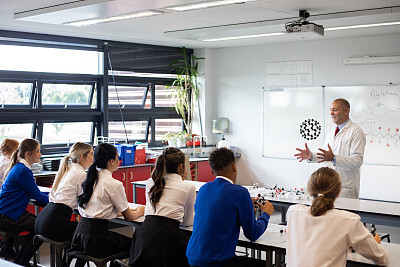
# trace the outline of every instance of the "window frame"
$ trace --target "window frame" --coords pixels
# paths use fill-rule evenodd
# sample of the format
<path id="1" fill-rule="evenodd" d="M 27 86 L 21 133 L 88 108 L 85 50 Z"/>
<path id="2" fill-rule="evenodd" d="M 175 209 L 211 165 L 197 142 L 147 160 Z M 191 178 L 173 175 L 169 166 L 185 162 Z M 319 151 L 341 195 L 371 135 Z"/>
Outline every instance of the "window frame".
<path id="1" fill-rule="evenodd" d="M 29 109 L 33 107 L 34 105 L 36 92 L 37 90 L 37 80 L 33 79 L 15 78 L 11 78 L 3 77 L 5 78 L 0 77 L 0 83 L 24 83 L 28 83 L 32 84 L 32 88 L 30 97 L 29 104 L 4 104 L 0 103 L 0 108 L 3 109 Z"/>
<path id="2" fill-rule="evenodd" d="M 179 114 L 177 114 L 174 107 L 155 107 L 155 85 L 169 85 L 175 80 L 172 78 L 139 77 L 127 76 L 109 76 L 109 81 L 108 86 L 114 83 L 114 78 L 116 84 L 122 84 L 126 83 L 135 84 L 149 84 L 149 87 L 151 95 L 150 108 L 146 109 L 144 107 L 141 109 L 129 107 L 121 108 L 120 112 L 117 105 L 109 106 L 109 121 L 122 121 L 121 117 L 121 113 L 124 121 L 133 121 L 146 120 L 146 117 L 149 121 L 146 132 L 146 136 L 145 140 L 128 140 L 128 142 L 135 142 L 133 141 L 146 142 L 150 146 L 162 146 L 162 141 L 155 141 L 155 119 L 183 119 Z M 184 125 L 182 122 L 182 133 L 184 129 Z"/>
<path id="3" fill-rule="evenodd" d="M 120 104 L 121 108 L 124 109 L 144 109 L 148 93 L 149 93 L 151 85 L 150 83 L 138 83 L 120 82 L 109 82 L 108 87 L 108 88 L 110 92 L 110 88 L 115 88 L 115 86 L 121 86 L 142 87 L 146 87 L 146 88 L 142 97 L 142 102 L 140 105 L 126 104 Z M 114 109 L 118 108 L 119 104 L 111 104 L 109 103 L 108 105 L 110 109 Z"/>
<path id="4" fill-rule="evenodd" d="M 94 94 L 94 92 L 97 88 L 96 87 L 96 81 L 86 81 L 64 80 L 47 80 L 43 79 L 38 82 L 38 94 L 40 94 L 42 99 L 43 95 L 43 84 L 57 84 L 78 85 L 91 85 L 91 87 L 88 98 L 88 104 L 84 105 L 79 105 L 47 104 L 41 103 L 43 109 L 86 109 L 91 108 Z"/>
<path id="5" fill-rule="evenodd" d="M 92 130 L 90 134 L 90 143 L 93 144 L 94 140 L 95 127 L 101 127 L 101 122 L 104 121 L 104 114 L 102 111 L 101 98 L 100 98 L 103 85 L 103 75 L 73 74 L 47 73 L 33 72 L 20 72 L 0 71 L 0 80 L 33 80 L 37 85 L 45 81 L 61 81 L 65 83 L 77 81 L 96 84 L 92 88 L 90 105 L 78 105 L 77 107 L 61 108 L 49 108 L 41 103 L 41 92 L 38 85 L 32 97 L 32 105 L 23 107 L 10 107 L 10 105 L 0 110 L 0 124 L 13 123 L 17 122 L 24 123 L 34 123 L 34 128 L 32 132 L 32 136 L 28 136 L 25 138 L 33 138 L 38 140 L 42 144 L 43 130 L 43 122 L 92 122 Z M 47 154 L 68 153 L 69 149 L 68 143 L 42 145 L 41 144 L 42 154 Z M 95 87 L 97 94 L 97 103 L 94 109 L 91 108 Z"/>

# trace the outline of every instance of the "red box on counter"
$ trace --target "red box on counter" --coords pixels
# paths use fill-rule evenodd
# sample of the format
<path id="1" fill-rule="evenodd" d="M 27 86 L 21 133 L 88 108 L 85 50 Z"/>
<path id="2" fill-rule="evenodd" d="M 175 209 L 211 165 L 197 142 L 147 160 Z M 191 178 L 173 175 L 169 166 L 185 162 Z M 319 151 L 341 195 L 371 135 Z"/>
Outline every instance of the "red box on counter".
<path id="1" fill-rule="evenodd" d="M 137 149 L 135 152 L 135 164 L 145 164 L 146 162 L 146 156 L 145 149 Z"/>

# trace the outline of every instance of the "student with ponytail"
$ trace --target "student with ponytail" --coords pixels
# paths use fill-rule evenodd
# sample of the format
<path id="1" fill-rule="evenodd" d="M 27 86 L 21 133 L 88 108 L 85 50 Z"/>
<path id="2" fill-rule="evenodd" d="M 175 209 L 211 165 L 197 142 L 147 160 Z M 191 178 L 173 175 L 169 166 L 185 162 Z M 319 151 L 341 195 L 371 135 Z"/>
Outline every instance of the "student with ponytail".
<path id="1" fill-rule="evenodd" d="M 82 184 L 86 178 L 86 174 L 85 170 L 93 163 L 93 150 L 91 145 L 83 143 L 77 142 L 70 149 L 69 154 L 62 159 L 60 166 L 55 178 L 52 189 L 49 195 L 49 203 L 41 212 L 38 216 L 35 223 L 35 232 L 56 241 L 64 241 L 71 240 L 78 222 L 70 221 L 73 210 L 78 209 L 78 197 L 82 192 Z M 68 164 L 70 160 L 72 164 Z"/>
<path id="2" fill-rule="evenodd" d="M 33 174 L 30 168 L 34 163 L 38 163 L 41 155 L 40 150 L 40 145 L 35 139 L 24 139 L 20 144 L 18 148 L 11 157 L 11 164 L 5 175 L 6 177 L 0 193 L 0 231 L 13 232 L 18 234 L 24 231 L 30 232 L 26 237 L 21 249 L 14 262 L 21 265 L 29 266 L 29 261 L 33 254 L 33 246 L 32 241 L 34 233 L 34 225 L 36 216 L 26 211 L 26 209 L 31 198 L 35 199 L 41 204 L 48 204 L 48 196 L 42 193 L 37 186 L 34 179 Z"/>
<path id="3" fill-rule="evenodd" d="M 73 236 L 71 247 L 68 251 L 69 256 L 80 253 L 96 257 L 103 257 L 122 252 L 128 253 L 131 241 L 131 238 L 108 230 L 108 221 L 115 218 L 121 213 L 127 221 L 131 221 L 143 215 L 144 213 L 144 208 L 133 210 L 129 208 L 123 184 L 112 177 L 112 172 L 117 170 L 119 165 L 118 153 L 116 148 L 110 144 L 102 143 L 95 148 L 94 155 L 94 163 L 89 167 L 87 175 L 82 185 L 82 193 L 78 198 L 78 210 L 82 217 Z"/>
<path id="4" fill-rule="evenodd" d="M 287 235 L 287 267 L 303 266 L 346 266 L 347 255 L 351 245 L 355 251 L 367 258 L 371 259 L 378 265 L 386 265 L 388 262 L 388 253 L 386 249 L 380 245 L 380 238 L 377 233 L 374 237 L 363 224 L 360 220 L 360 216 L 346 211 L 334 209 L 334 203 L 340 192 L 341 188 L 341 180 L 339 174 L 335 170 L 328 167 L 322 167 L 313 173 L 309 179 L 307 187 L 307 191 L 313 198 L 311 208 L 304 205 L 296 205 L 289 207 L 287 215 L 288 220 Z"/>
<path id="5" fill-rule="evenodd" d="M 1 154 L 0 159 L 0 186 L 1 186 L 4 180 L 6 171 L 10 166 L 11 162 L 10 161 L 11 156 L 15 150 L 17 150 L 19 143 L 17 140 L 13 139 L 4 139 L 0 146 L 0 150 Z"/>
<path id="6" fill-rule="evenodd" d="M 164 150 L 162 154 L 158 157 L 155 168 L 150 179 L 146 181 L 146 211 L 144 224 L 136 228 L 133 238 L 129 263 L 134 266 L 143 266 L 147 267 L 156 266 L 173 267 L 188 266 L 188 262 L 185 254 L 188 240 L 179 230 L 179 224 L 187 226 L 193 225 L 194 209 L 194 205 L 196 197 L 196 189 L 194 185 L 183 181 L 185 176 L 185 156 L 183 152 L 176 148 L 170 147 Z"/>

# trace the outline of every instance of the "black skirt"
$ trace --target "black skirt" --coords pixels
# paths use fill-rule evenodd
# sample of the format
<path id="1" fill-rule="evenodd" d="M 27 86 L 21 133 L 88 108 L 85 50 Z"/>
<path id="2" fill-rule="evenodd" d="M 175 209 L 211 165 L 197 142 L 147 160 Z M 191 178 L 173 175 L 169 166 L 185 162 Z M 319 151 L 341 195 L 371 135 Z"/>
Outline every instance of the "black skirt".
<path id="1" fill-rule="evenodd" d="M 63 241 L 71 240 L 78 223 L 73 221 L 70 221 L 72 212 L 73 212 L 71 208 L 65 204 L 49 202 L 42 211 L 38 214 L 35 224 L 35 233 L 46 237 L 53 240 L 62 242 Z"/>
<path id="2" fill-rule="evenodd" d="M 151 267 L 155 266 L 162 267 L 172 267 L 189 266 L 186 254 L 186 249 L 189 238 L 179 231 L 179 222 L 172 219 L 160 216 L 148 215 L 142 225 L 136 228 L 133 237 L 129 260 L 129 264 L 133 266 L 144 267 Z"/>
<path id="3" fill-rule="evenodd" d="M 131 238 L 108 230 L 108 220 L 93 219 L 82 217 L 73 236 L 71 247 L 66 253 L 70 256 L 79 253 L 95 257 L 105 257 L 119 253 L 124 252 L 128 254 L 132 240 Z"/>

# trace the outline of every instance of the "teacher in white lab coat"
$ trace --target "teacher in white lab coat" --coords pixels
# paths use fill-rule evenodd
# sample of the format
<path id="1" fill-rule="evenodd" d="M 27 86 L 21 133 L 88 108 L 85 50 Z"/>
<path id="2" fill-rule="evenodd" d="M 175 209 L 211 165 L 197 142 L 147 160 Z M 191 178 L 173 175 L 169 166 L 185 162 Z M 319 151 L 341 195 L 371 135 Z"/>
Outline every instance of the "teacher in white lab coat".
<path id="1" fill-rule="evenodd" d="M 359 126 L 350 120 L 349 116 L 350 110 L 350 105 L 348 101 L 344 99 L 336 99 L 331 103 L 330 110 L 331 117 L 334 124 L 327 134 L 323 148 L 320 148 L 318 153 L 311 152 L 306 143 L 305 149 L 295 148 L 300 152 L 294 155 L 301 161 L 306 160 L 309 162 L 325 162 L 329 166 L 334 168 L 340 174 L 342 181 L 342 187 L 340 197 L 353 198 L 359 198 L 360 180 L 360 168 L 362 164 L 366 142 L 365 134 Z"/>

